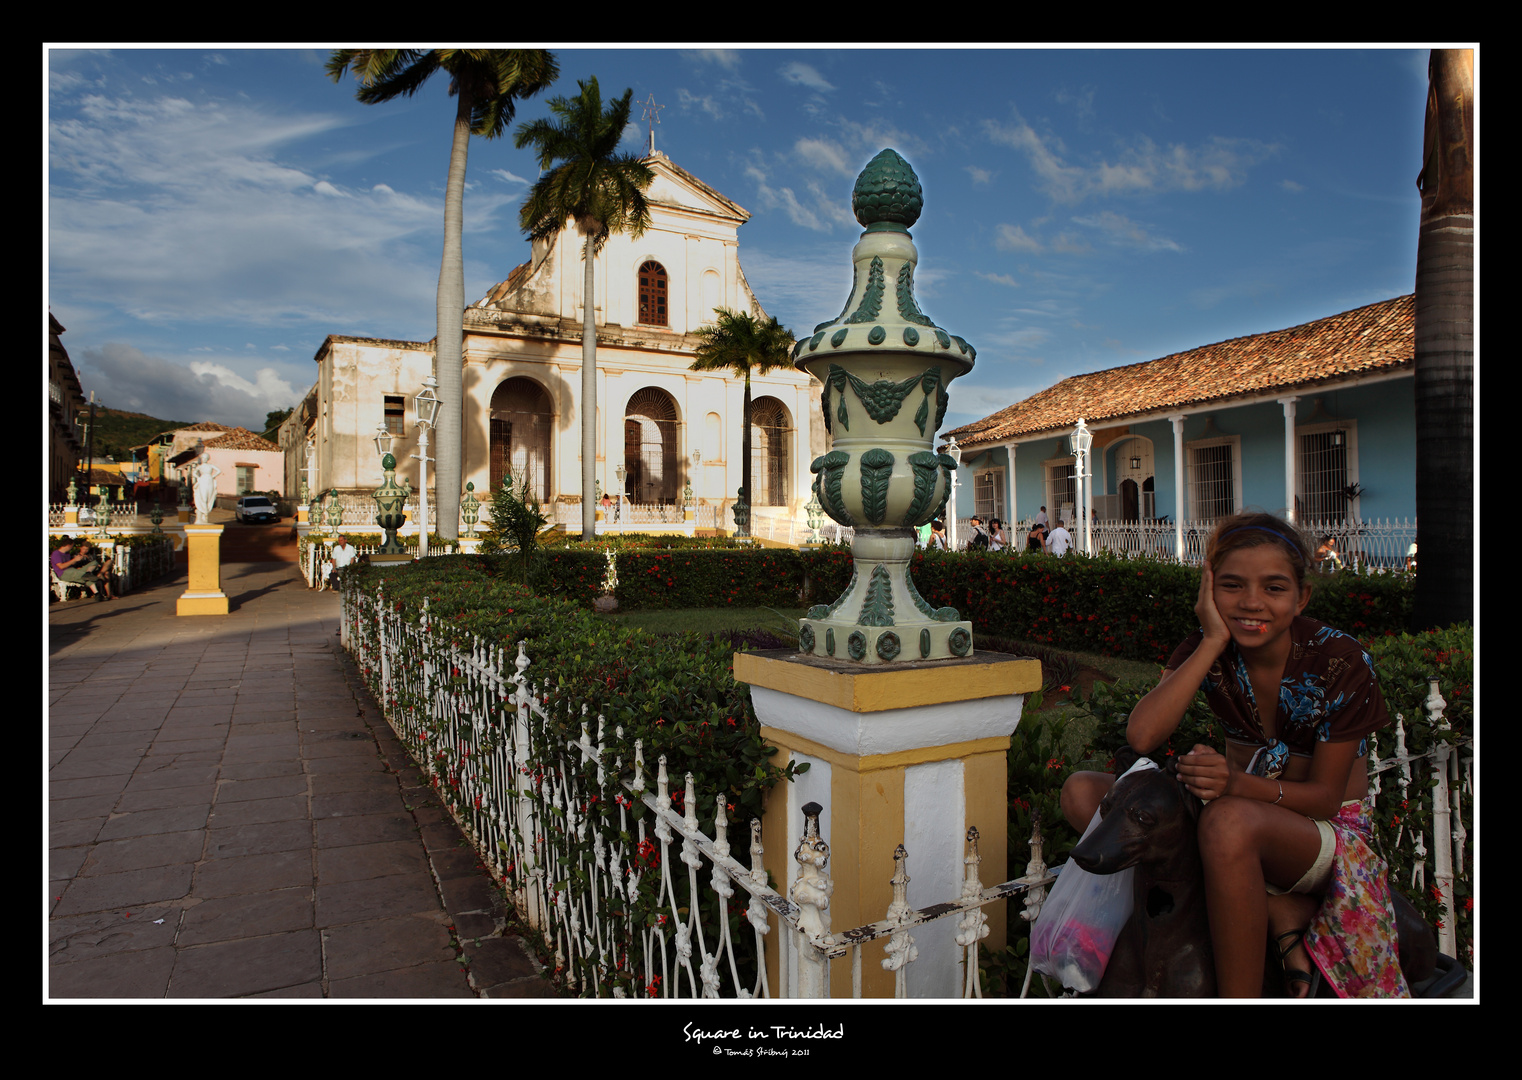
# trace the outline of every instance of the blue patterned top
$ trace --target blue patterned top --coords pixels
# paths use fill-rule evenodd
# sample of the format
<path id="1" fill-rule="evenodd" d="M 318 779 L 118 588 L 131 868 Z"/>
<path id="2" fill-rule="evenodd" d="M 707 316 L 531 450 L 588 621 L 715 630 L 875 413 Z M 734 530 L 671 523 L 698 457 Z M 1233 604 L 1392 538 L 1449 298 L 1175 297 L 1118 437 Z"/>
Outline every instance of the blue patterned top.
<path id="1" fill-rule="evenodd" d="M 1250 772 L 1277 778 L 1291 753 L 1310 756 L 1317 742 L 1360 740 L 1391 721 L 1379 687 L 1372 659 L 1355 638 L 1302 615 L 1295 618 L 1290 629 L 1291 649 L 1280 684 L 1275 721 L 1277 738 L 1270 743 L 1263 732 L 1246 664 L 1234 642 L 1228 644 L 1200 685 L 1213 712 L 1232 739 L 1262 746 Z M 1177 648 L 1166 666 L 1177 670 L 1204 639 L 1200 629 Z M 1366 754 L 1366 744 L 1360 742 L 1359 756 Z"/>

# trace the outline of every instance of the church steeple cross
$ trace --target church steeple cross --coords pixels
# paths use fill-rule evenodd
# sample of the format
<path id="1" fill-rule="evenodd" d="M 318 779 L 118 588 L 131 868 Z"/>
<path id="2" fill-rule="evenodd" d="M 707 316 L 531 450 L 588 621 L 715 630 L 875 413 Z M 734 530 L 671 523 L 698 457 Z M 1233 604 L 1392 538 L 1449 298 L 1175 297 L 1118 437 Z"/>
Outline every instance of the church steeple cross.
<path id="1" fill-rule="evenodd" d="M 655 151 L 654 126 L 659 124 L 659 110 L 666 106 L 655 104 L 653 91 L 643 106 L 642 119 L 648 122 L 649 136 L 648 154 L 653 155 Z"/>

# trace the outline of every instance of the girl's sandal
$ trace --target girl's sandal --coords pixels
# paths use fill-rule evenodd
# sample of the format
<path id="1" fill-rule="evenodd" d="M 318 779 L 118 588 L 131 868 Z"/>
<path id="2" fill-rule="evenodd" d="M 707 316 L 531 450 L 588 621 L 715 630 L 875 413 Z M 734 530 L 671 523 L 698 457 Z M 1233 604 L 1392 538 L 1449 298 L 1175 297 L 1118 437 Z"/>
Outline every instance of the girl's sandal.
<path id="1" fill-rule="evenodd" d="M 1297 949 L 1303 949 L 1305 929 L 1296 929 L 1278 935 L 1275 940 L 1287 994 L 1292 997 L 1296 997 L 1294 991 L 1303 986 L 1306 991 L 1304 997 L 1309 998 L 1315 996 L 1317 979 L 1312 971 L 1289 967 L 1287 963 L 1289 957 Z"/>

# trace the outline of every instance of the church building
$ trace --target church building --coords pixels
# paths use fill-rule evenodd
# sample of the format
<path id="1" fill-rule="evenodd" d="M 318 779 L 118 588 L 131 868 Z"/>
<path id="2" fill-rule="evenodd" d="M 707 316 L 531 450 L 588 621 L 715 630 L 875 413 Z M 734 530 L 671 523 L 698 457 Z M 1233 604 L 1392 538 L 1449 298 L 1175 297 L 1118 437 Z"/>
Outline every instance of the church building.
<path id="1" fill-rule="evenodd" d="M 712 323 L 718 306 L 767 317 L 740 268 L 737 232 L 750 213 L 656 151 L 646 159 L 656 177 L 647 192 L 652 226 L 639 238 L 613 233 L 596 256 L 593 303 L 597 338 L 597 479 L 603 491 L 616 496 L 620 485 L 630 503 L 680 507 L 689 484 L 695 505 L 729 508 L 741 483 L 744 382 L 730 373 L 691 372 L 700 327 Z M 462 476 L 484 498 L 509 475 L 527 478 L 531 490 L 563 520 L 579 520 L 580 487 L 583 240 L 570 225 L 550 240 L 531 243 L 530 257 L 464 312 Z M 392 433 L 399 474 L 417 484 L 415 397 L 433 368 L 433 343 L 330 335 L 316 352 L 317 381 L 281 429 L 288 494 L 298 494 L 309 454 L 316 456 L 316 490 L 366 494 L 382 480 L 373 440 L 382 425 Z M 809 463 L 824 450 L 822 430 L 811 440 L 820 389 L 808 375 L 790 366 L 752 377 L 753 504 L 758 515 L 797 514 L 810 495 Z"/>

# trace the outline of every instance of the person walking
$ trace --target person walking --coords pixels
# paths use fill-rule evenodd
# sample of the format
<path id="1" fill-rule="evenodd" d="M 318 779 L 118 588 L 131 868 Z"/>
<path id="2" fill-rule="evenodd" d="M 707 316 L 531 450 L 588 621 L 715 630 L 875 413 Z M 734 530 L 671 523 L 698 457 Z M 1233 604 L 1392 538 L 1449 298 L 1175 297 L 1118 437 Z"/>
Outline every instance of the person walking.
<path id="1" fill-rule="evenodd" d="M 1056 527 L 1048 537 L 1048 549 L 1051 553 L 1061 557 L 1072 547 L 1073 542 L 1071 534 L 1065 529 L 1063 519 L 1058 517 Z"/>

